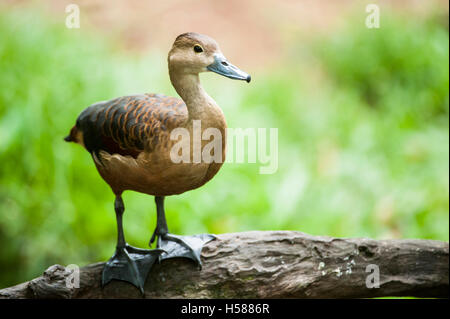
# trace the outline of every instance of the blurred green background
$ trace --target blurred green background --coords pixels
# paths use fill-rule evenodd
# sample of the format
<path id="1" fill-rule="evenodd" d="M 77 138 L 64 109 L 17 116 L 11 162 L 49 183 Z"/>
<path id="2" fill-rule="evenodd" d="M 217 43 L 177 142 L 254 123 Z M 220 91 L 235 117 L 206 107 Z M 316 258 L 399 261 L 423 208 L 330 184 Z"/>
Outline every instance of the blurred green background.
<path id="1" fill-rule="evenodd" d="M 248 67 L 243 60 L 237 65 L 252 74 L 253 81 L 249 85 L 210 74 L 202 75 L 202 84 L 224 111 L 229 127 L 276 127 L 279 131 L 279 169 L 274 175 L 259 175 L 259 164 L 226 164 L 214 179 L 201 188 L 166 200 L 167 218 L 171 232 L 181 234 L 238 232 L 252 230 L 297 230 L 312 234 L 347 237 L 449 239 L 449 53 L 448 8 L 437 2 L 431 9 L 416 16 L 392 9 L 382 11 L 380 30 L 364 28 L 365 11 L 345 14 L 345 22 L 338 28 L 313 34 L 286 29 L 278 30 L 285 38 L 275 47 L 267 44 L 267 50 L 282 51 L 271 63 Z M 78 145 L 64 143 L 62 139 L 67 134 L 81 110 L 97 101 L 134 93 L 155 92 L 176 96 L 167 76 L 166 53 L 161 48 L 127 52 L 114 33 L 103 33 L 93 26 L 74 30 L 64 27 L 65 12 L 49 12 L 33 5 L 16 8 L 14 4 L 0 5 L 0 289 L 36 277 L 52 264 L 85 264 L 106 260 L 115 252 L 116 228 L 112 192 L 98 174 L 89 154 Z M 126 209 L 124 223 L 129 244 L 145 248 L 155 226 L 155 210 L 153 197 L 126 191 L 124 198 Z M 239 39 L 246 55 L 258 57 L 259 53 L 246 46 L 246 39 Z M 226 55 L 239 56 L 240 51 L 224 51 Z"/>

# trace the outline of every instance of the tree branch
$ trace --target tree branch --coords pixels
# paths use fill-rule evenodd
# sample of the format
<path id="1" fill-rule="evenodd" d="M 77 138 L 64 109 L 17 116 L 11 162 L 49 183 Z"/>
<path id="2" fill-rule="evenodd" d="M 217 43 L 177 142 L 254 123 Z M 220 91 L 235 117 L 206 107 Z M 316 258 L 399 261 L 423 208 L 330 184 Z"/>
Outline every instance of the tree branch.
<path id="1" fill-rule="evenodd" d="M 449 298 L 449 244 L 445 242 L 426 240 L 384 240 L 337 238 L 310 235 L 292 231 L 276 231 L 270 232 L 254 231 L 249 232 L 218 235 L 218 239 L 207 244 L 202 251 L 203 270 L 199 271 L 192 261 L 185 259 L 166 260 L 152 268 L 145 286 L 145 298 L 356 298 L 390 296 L 439 297 Z M 0 290 L 0 298 L 142 298 L 139 290 L 127 282 L 113 281 L 102 289 L 101 284 L 101 275 L 104 263 L 95 263 L 80 269 L 80 288 L 66 288 L 66 278 L 71 273 L 61 265 L 53 265 L 40 277 L 13 287 Z M 372 267 L 367 265 L 376 265 L 379 269 L 379 288 L 368 288 L 365 282 L 376 275 Z"/>

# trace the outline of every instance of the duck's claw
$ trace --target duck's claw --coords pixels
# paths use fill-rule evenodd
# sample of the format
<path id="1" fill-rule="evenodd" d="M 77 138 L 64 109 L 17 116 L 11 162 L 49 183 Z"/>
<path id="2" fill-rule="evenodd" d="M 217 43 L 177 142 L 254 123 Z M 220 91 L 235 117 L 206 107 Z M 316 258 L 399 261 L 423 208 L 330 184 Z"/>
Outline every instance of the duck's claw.
<path id="1" fill-rule="evenodd" d="M 216 236 L 209 234 L 204 234 L 189 236 L 183 236 L 175 235 L 168 233 L 158 237 L 158 243 L 157 247 L 165 251 L 166 253 L 159 256 L 159 260 L 161 261 L 165 259 L 174 258 L 178 257 L 189 258 L 196 262 L 201 270 L 202 265 L 200 257 L 203 246 L 208 242 L 216 239 Z"/>
<path id="2" fill-rule="evenodd" d="M 102 275 L 102 286 L 104 286 L 112 280 L 114 279 L 128 282 L 139 288 L 142 294 L 144 294 L 144 285 L 148 274 L 152 266 L 159 256 L 165 252 L 161 249 L 144 250 L 127 245 L 125 248 L 116 248 L 116 251 L 114 255 L 105 265 Z"/>

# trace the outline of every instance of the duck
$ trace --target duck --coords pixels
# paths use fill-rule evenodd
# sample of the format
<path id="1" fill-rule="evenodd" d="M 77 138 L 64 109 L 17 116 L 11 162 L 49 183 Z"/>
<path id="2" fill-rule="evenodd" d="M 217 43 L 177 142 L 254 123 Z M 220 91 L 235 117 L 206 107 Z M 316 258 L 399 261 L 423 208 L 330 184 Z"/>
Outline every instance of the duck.
<path id="1" fill-rule="evenodd" d="M 199 74 L 205 72 L 213 72 L 232 79 L 250 82 L 251 76 L 229 62 L 221 51 L 216 41 L 209 36 L 193 32 L 187 32 L 177 36 L 168 54 L 168 71 L 170 80 L 180 98 L 157 94 L 144 94 L 124 96 L 93 104 L 82 111 L 64 141 L 79 144 L 89 152 L 100 175 L 110 187 L 115 197 L 114 204 L 117 226 L 117 240 L 115 252 L 105 265 L 102 274 L 102 287 L 112 280 L 119 280 L 131 283 L 144 293 L 144 283 L 149 272 L 155 262 L 173 258 L 187 258 L 193 260 L 201 270 L 202 265 L 200 257 L 203 246 L 217 237 L 211 234 L 188 235 L 177 235 L 169 232 L 165 214 L 164 197 L 180 194 L 201 187 L 215 176 L 225 161 L 226 147 L 226 120 L 222 110 L 203 88 L 200 82 Z M 125 208 L 122 196 L 123 192 L 130 190 L 154 196 L 156 207 L 156 227 L 149 241 L 150 248 L 156 239 L 156 248 L 146 249 L 131 246 L 126 242 L 123 227 L 123 216 Z M 204 139 L 204 135 L 211 135 L 211 129 L 217 137 L 210 152 L 213 158 L 198 158 L 195 153 L 198 148 L 203 149 L 212 140 Z M 177 156 L 181 150 L 183 154 L 182 162 Z"/>

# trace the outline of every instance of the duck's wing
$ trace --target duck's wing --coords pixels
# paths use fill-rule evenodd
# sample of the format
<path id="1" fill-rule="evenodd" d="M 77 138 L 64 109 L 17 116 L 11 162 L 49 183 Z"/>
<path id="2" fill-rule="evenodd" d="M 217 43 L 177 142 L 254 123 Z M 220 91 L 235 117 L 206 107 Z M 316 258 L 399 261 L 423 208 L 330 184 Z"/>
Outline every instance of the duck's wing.
<path id="1" fill-rule="evenodd" d="M 187 108 L 181 99 L 158 94 L 139 95 L 127 96 L 94 104 L 83 111 L 78 118 L 75 127 L 77 132 L 71 132 L 72 136 L 81 130 L 84 145 L 89 152 L 98 157 L 100 150 L 111 154 L 129 155 L 135 158 L 143 151 L 150 152 L 156 147 L 161 134 L 167 134 L 169 129 L 182 125 L 187 118 Z"/>

